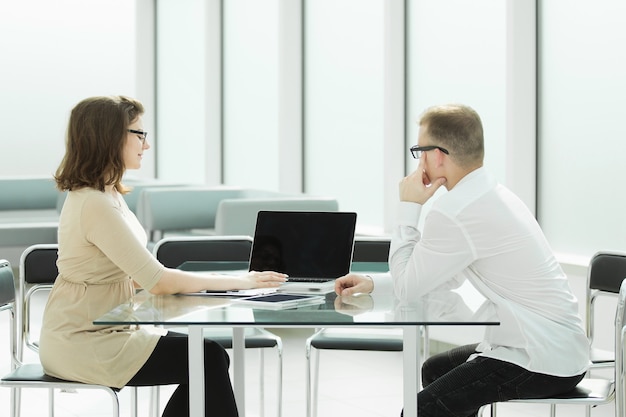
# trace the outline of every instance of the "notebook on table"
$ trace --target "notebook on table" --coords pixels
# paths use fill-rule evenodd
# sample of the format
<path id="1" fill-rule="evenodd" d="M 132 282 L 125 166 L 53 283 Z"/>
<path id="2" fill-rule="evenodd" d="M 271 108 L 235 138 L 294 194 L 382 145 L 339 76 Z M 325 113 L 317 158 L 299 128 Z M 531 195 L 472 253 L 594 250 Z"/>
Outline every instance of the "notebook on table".
<path id="1" fill-rule="evenodd" d="M 293 211 L 259 211 L 257 218 L 249 267 L 249 271 L 262 271 L 271 270 L 288 274 L 288 281 L 279 288 L 279 292 L 302 294 L 326 294 L 334 291 L 334 279 L 349 273 L 352 257 L 356 220 L 356 212 L 315 212 Z"/>

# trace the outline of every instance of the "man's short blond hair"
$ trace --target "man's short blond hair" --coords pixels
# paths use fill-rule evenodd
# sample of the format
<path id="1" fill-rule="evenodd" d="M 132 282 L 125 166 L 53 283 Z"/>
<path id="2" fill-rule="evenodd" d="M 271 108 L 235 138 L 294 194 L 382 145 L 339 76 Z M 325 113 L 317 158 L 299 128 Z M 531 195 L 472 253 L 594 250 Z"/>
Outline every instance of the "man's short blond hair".
<path id="1" fill-rule="evenodd" d="M 431 145 L 441 146 L 449 151 L 450 158 L 458 165 L 462 167 L 468 167 L 483 163 L 484 155 L 484 142 L 482 122 L 477 112 L 469 106 L 458 104 L 449 104 L 430 107 L 423 112 L 418 123 L 423 127 L 427 135 L 432 141 Z"/>

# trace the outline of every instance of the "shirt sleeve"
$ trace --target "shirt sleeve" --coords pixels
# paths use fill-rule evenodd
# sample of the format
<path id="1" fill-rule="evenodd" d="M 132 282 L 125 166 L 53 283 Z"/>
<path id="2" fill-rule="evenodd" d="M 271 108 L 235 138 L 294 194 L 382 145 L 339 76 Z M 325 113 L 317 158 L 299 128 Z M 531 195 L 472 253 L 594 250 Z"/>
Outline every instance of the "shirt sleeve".
<path id="1" fill-rule="evenodd" d="M 97 198 L 88 198 L 81 212 L 81 223 L 87 240 L 96 246 L 113 263 L 121 270 L 139 284 L 144 289 L 149 290 L 156 285 L 165 269 L 148 250 L 138 237 L 131 226 L 132 222 L 137 220 L 132 212 L 119 209 L 110 204 L 106 196 L 102 195 Z M 129 222 L 124 216 L 134 216 Z"/>
<path id="2" fill-rule="evenodd" d="M 448 283 L 456 285 L 463 270 L 468 267 L 475 258 L 475 251 L 465 230 L 457 221 L 436 210 L 431 210 L 425 219 L 423 235 L 418 228 L 418 223 L 422 207 L 419 203 L 401 202 L 399 206 L 398 225 L 393 229 L 389 260 L 390 268 L 396 297 L 404 301 L 420 297 Z"/>
<path id="3" fill-rule="evenodd" d="M 393 284 L 390 273 L 371 273 L 373 274 L 368 274 L 372 279 L 374 287 L 371 295 L 374 296 L 382 295 L 383 296 L 387 296 L 391 293 L 393 288 Z"/>

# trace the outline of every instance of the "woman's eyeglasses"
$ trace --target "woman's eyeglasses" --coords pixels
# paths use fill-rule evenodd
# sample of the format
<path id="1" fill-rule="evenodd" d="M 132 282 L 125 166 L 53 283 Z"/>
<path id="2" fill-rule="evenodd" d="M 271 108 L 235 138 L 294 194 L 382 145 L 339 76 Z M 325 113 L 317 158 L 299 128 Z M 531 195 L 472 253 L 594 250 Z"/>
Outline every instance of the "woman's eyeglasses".
<path id="1" fill-rule="evenodd" d="M 144 131 L 129 129 L 128 128 L 128 132 L 136 134 L 142 142 L 143 143 L 145 143 L 147 136 L 148 133 Z"/>

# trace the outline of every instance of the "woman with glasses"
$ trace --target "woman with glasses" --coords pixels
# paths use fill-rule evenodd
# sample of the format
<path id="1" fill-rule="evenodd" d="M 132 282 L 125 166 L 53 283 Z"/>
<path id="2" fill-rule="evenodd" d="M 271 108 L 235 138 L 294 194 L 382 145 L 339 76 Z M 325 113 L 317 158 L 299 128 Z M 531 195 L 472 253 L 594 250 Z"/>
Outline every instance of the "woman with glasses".
<path id="1" fill-rule="evenodd" d="M 127 169 L 140 169 L 144 152 L 150 149 L 142 119 L 144 108 L 139 101 L 123 96 L 90 97 L 77 104 L 71 112 L 66 139 L 66 153 L 55 175 L 57 186 L 61 191 L 68 191 L 59 219 L 57 264 L 59 272 L 45 309 L 40 344 L 40 358 L 47 374 L 59 378 L 114 387 L 178 384 L 164 411 L 163 416 L 189 416 L 188 371 L 188 336 L 160 329 L 137 326 L 94 326 L 92 321 L 131 298 L 137 286 L 155 294 L 168 294 L 278 286 L 286 280 L 283 274 L 272 272 L 254 272 L 239 276 L 210 275 L 165 268 L 146 248 L 147 237 L 142 226 L 126 204 L 122 196 L 130 191 L 121 183 Z M 208 339 L 205 343 L 205 382 L 206 416 L 232 417 L 238 415 L 228 371 L 229 359 L 225 349 Z"/>

